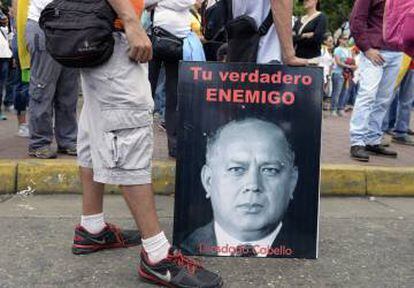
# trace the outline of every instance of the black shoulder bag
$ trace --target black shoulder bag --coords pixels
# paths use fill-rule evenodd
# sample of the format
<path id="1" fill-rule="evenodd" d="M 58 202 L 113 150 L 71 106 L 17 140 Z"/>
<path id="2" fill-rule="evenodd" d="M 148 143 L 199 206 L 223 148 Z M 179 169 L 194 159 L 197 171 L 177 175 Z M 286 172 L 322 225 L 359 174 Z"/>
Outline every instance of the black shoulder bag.
<path id="1" fill-rule="evenodd" d="M 242 15 L 228 22 L 226 26 L 228 41 L 228 47 L 227 62 L 256 62 L 257 58 L 260 39 L 262 36 L 266 35 L 273 23 L 272 11 L 270 11 L 264 22 L 263 22 L 258 29 L 255 19 L 247 15 Z"/>
<path id="2" fill-rule="evenodd" d="M 158 58 L 164 62 L 175 62 L 183 59 L 183 39 L 178 37 L 166 30 L 162 28 L 157 26 L 153 26 L 152 31 L 151 38 L 153 50 L 154 57 Z M 155 9 L 151 14 L 152 26 L 154 22 L 154 17 Z"/>
<path id="3" fill-rule="evenodd" d="M 55 60 L 64 66 L 77 68 L 97 66 L 105 62 L 111 57 L 114 47 L 114 39 L 112 34 L 114 30 L 114 23 L 116 16 L 115 12 L 106 0 L 55 0 L 48 4 L 42 12 L 39 20 L 39 24 L 45 34 L 46 42 L 46 49 Z"/>

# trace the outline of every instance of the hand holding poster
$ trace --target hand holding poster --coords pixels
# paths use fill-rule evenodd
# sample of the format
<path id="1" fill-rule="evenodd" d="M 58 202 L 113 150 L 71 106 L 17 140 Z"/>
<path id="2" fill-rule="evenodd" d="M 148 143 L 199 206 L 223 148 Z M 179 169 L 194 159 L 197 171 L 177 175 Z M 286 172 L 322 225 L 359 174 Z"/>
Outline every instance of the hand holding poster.
<path id="1" fill-rule="evenodd" d="M 277 65 L 231 64 L 184 62 L 180 68 L 179 97 L 180 123 L 181 131 L 179 135 L 174 230 L 174 244 L 190 255 L 316 258 L 317 252 L 321 120 L 322 69 L 317 68 L 296 68 Z"/>

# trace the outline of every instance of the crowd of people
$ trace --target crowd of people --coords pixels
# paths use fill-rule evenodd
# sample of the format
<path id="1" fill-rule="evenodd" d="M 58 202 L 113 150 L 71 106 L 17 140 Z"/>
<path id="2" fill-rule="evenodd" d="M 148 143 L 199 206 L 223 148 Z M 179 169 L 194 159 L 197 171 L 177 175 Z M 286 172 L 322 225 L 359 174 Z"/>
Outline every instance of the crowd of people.
<path id="1" fill-rule="evenodd" d="M 53 59 L 46 49 L 45 36 L 39 25 L 40 12 L 53 0 L 14 0 L 1 7 L 0 20 L 0 100 L 5 110 L 15 110 L 19 124 L 18 135 L 29 138 L 28 151 L 30 156 L 42 159 L 56 158 L 58 153 L 78 156 L 83 188 L 83 211 L 80 225 L 76 227 L 73 248 L 75 254 L 91 253 L 103 249 L 136 245 L 141 241 L 105 222 L 102 207 L 104 184 L 119 184 L 141 234 L 143 246 L 139 274 L 150 281 L 177 287 L 222 287 L 221 277 L 203 268 L 173 249 L 159 226 L 151 186 L 152 126 L 154 106 L 168 137 L 168 155 L 174 159 L 177 154 L 178 104 L 177 86 L 179 61 L 224 61 L 237 58 L 234 41 L 226 41 L 225 24 L 233 19 L 247 14 L 264 32 L 259 39 L 258 48 L 254 57 L 257 63 L 281 63 L 294 66 L 318 65 L 323 67 L 325 107 L 333 117 L 344 116 L 347 111 L 352 111 L 350 123 L 351 158 L 368 162 L 371 155 L 397 157 L 397 153 L 387 148 L 388 143 L 383 143 L 383 132 L 391 134 L 394 143 L 414 146 L 413 133 L 409 128 L 411 111 L 414 99 L 413 63 L 410 57 L 388 47 L 383 38 L 382 30 L 384 19 L 385 1 L 356 0 L 349 22 L 332 35 L 328 30 L 328 18 L 320 9 L 318 0 L 303 0 L 304 15 L 292 15 L 292 0 L 269 1 L 177 0 L 107 0 L 121 19 L 114 32 L 115 45 L 112 57 L 103 65 L 89 69 L 76 69 L 64 67 Z M 76 110 L 80 90 L 83 96 L 83 106 L 79 121 Z M 57 152 L 52 147 L 53 138 L 57 144 Z M 0 121 L 6 119 L 0 109 Z"/>

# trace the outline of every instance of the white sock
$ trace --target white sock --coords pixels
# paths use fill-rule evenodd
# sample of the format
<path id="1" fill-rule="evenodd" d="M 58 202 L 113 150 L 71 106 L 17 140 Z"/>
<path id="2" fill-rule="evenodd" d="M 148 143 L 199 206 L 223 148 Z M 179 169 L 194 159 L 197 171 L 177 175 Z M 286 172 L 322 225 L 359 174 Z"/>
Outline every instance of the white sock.
<path id="1" fill-rule="evenodd" d="M 156 263 L 166 258 L 168 254 L 169 249 L 171 246 L 169 242 L 164 233 L 165 232 L 160 232 L 160 233 L 152 237 L 146 239 L 142 239 L 142 243 L 143 249 L 147 252 L 149 260 L 153 263 Z"/>
<path id="2" fill-rule="evenodd" d="M 81 218 L 81 226 L 86 229 L 89 233 L 96 234 L 102 231 L 106 226 L 106 224 L 104 220 L 104 213 L 98 213 L 100 214 L 88 215 L 82 215 Z"/>

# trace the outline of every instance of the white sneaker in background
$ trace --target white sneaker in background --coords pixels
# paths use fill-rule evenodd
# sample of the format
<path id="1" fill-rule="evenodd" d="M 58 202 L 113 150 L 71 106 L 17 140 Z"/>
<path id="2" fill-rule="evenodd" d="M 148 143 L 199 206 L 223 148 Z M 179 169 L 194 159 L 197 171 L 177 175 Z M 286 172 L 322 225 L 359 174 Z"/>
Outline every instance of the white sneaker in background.
<path id="1" fill-rule="evenodd" d="M 19 125 L 19 127 L 17 135 L 20 137 L 29 138 L 29 130 L 27 124 L 23 124 Z"/>

